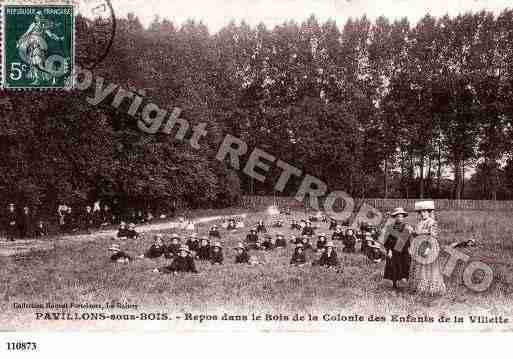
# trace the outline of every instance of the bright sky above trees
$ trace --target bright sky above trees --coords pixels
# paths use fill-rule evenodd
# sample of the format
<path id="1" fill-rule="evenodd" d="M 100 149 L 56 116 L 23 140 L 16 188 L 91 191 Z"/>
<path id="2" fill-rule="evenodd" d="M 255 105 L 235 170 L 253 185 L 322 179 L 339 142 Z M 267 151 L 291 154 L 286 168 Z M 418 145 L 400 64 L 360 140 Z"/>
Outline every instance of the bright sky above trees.
<path id="1" fill-rule="evenodd" d="M 411 23 L 415 22 L 428 13 L 434 16 L 442 16 L 447 13 L 452 16 L 470 11 L 476 12 L 485 9 L 496 13 L 508 7 L 513 7 L 513 2 L 508 0 L 380 0 L 214 0 L 114 0 L 113 4 L 117 16 L 124 16 L 130 12 L 135 13 L 146 27 L 157 14 L 162 18 L 167 18 L 179 25 L 189 18 L 200 20 L 207 24 L 211 32 L 216 32 L 232 20 L 240 21 L 244 20 L 252 26 L 262 22 L 271 27 L 291 19 L 301 22 L 313 13 L 322 22 L 327 19 L 332 18 L 342 25 L 349 17 L 360 17 L 365 14 L 372 19 L 384 15 L 390 19 L 408 17 Z"/>

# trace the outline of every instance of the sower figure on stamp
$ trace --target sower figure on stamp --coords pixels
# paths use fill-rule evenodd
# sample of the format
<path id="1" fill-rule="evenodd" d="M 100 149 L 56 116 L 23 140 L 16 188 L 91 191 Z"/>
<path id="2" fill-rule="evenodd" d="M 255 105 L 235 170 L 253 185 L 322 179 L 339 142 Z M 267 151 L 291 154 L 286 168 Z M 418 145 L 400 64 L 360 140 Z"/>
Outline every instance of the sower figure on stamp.
<path id="1" fill-rule="evenodd" d="M 47 45 L 46 46 L 45 36 L 47 36 L 53 40 L 58 41 L 63 41 L 65 37 L 59 37 L 51 31 L 51 25 L 49 21 L 43 17 L 42 11 L 37 11 L 34 17 L 34 20 L 26 31 L 17 42 L 17 47 L 22 53 L 26 54 L 26 60 L 30 66 L 29 76 L 34 80 L 32 84 L 37 85 L 42 80 L 49 80 L 49 73 L 43 69 L 45 68 Z"/>
<path id="2" fill-rule="evenodd" d="M 409 276 L 409 271 L 411 259 L 409 252 L 410 239 L 414 230 L 409 224 L 405 223 L 405 219 L 409 214 L 402 208 L 397 208 L 392 211 L 391 216 L 394 220 L 394 223 L 389 227 L 385 227 L 386 238 L 385 239 L 384 245 L 386 252 L 386 263 L 384 273 L 384 278 L 392 281 L 394 289 L 398 289 L 397 282 L 407 280 Z"/>

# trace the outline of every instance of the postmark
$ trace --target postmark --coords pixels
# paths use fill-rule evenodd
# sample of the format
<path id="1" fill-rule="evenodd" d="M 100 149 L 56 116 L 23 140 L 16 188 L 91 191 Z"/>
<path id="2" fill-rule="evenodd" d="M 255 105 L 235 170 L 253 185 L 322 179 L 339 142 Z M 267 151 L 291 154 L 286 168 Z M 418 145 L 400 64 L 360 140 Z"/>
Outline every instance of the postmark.
<path id="1" fill-rule="evenodd" d="M 76 20 L 76 64 L 83 69 L 92 70 L 102 62 L 108 55 L 114 41 L 116 30 L 116 19 L 112 4 L 110 0 L 81 0 L 76 2 L 77 15 Z"/>
<path id="2" fill-rule="evenodd" d="M 64 2 L 60 4 L 33 4 L 8 2 L 3 8 L 3 88 L 8 89 L 72 89 L 73 83 L 75 32 L 75 6 L 70 2 Z"/>

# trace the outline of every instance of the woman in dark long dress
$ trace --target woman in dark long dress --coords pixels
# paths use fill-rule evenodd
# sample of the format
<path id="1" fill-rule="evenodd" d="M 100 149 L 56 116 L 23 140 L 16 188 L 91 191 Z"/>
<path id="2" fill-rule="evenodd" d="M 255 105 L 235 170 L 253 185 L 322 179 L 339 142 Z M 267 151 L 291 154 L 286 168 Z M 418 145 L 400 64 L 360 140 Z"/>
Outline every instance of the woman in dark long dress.
<path id="1" fill-rule="evenodd" d="M 384 246 L 387 253 L 384 275 L 384 279 L 392 280 L 394 290 L 397 289 L 397 282 L 404 280 L 408 280 L 410 264 L 411 260 L 409 250 L 410 239 L 413 232 L 413 228 L 409 224 L 405 223 L 405 219 L 409 214 L 402 208 L 397 208 L 390 214 L 395 220 L 391 227 L 386 227 L 386 236 Z"/>

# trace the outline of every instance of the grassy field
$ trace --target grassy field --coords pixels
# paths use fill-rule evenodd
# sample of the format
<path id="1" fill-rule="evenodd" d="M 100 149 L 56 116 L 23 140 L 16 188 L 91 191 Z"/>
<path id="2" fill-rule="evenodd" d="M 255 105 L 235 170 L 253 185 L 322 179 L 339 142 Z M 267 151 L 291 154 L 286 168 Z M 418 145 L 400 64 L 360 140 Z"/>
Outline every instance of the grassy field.
<path id="1" fill-rule="evenodd" d="M 360 253 L 346 255 L 338 248 L 343 270 L 339 273 L 310 266 L 292 267 L 288 264 L 293 250 L 291 246 L 284 250 L 254 253 L 264 264 L 256 266 L 235 265 L 233 247 L 245 237 L 246 231 L 221 233 L 226 263 L 221 267 L 197 261 L 199 274 L 183 274 L 177 276 L 153 273 L 152 269 L 167 264 L 166 260 L 141 259 L 127 265 L 110 263 L 108 248 L 113 241 L 99 236 L 93 242 L 72 242 L 55 240 L 51 250 L 10 257 L 0 257 L 0 330 L 49 328 L 58 329 L 80 328 L 95 329 L 110 329 L 112 324 L 105 324 L 63 321 L 50 323 L 34 320 L 34 310 L 13 309 L 13 303 L 86 303 L 126 302 L 139 305 L 138 312 L 197 313 L 210 313 L 221 315 L 225 312 L 234 314 L 261 313 L 286 314 L 291 316 L 295 313 L 358 313 L 364 315 L 374 314 L 387 316 L 393 313 L 404 315 L 502 315 L 510 318 L 509 331 L 513 328 L 513 225 L 510 212 L 446 211 L 439 214 L 442 244 L 474 236 L 479 240 L 479 247 L 462 250 L 471 257 L 484 261 L 493 268 L 495 277 L 490 289 L 482 293 L 473 292 L 462 285 L 461 274 L 464 267 L 460 264 L 454 274 L 445 280 L 449 291 L 441 300 L 433 301 L 412 295 L 405 291 L 398 294 L 390 290 L 390 283 L 382 280 L 384 263 L 373 263 Z M 132 255 L 142 254 L 152 241 L 152 233 L 146 233 L 145 239 L 125 243 L 121 246 Z M 247 226 L 261 219 L 270 220 L 264 212 L 247 218 Z M 207 232 L 210 223 L 201 225 L 200 234 Z M 328 232 L 326 224 L 321 224 L 320 231 Z M 114 328 L 127 329 L 126 323 Z M 408 219 L 414 224 L 414 215 Z M 288 235 L 290 230 L 281 231 Z"/>

